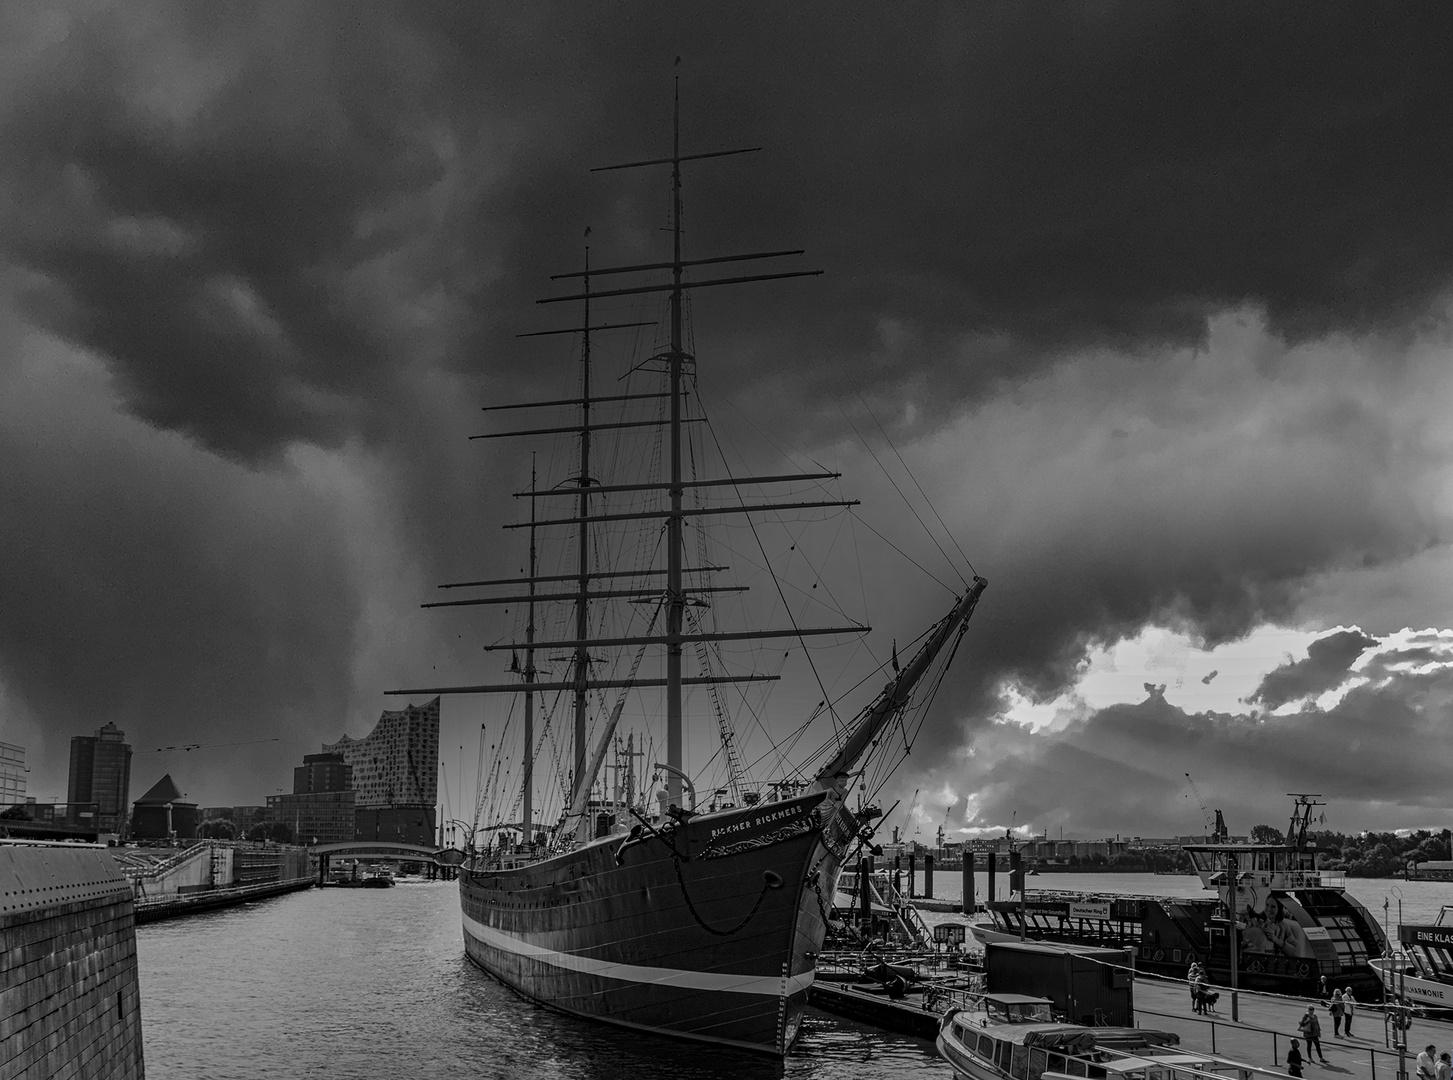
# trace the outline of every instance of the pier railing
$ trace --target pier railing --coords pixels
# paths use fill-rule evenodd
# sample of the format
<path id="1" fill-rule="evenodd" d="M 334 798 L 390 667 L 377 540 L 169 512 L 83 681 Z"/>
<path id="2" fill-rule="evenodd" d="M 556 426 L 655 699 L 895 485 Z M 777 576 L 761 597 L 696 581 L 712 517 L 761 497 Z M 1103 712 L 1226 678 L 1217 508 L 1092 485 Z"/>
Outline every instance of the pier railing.
<path id="1" fill-rule="evenodd" d="M 1371 1080 L 1406 1080 L 1418 1048 L 1429 1042 L 1444 1046 L 1448 1038 L 1447 1024 L 1423 1018 L 1415 1022 L 1417 1026 L 1428 1025 L 1438 1031 L 1407 1032 L 1407 1046 L 1400 1052 L 1382 1007 L 1375 1004 L 1358 1003 L 1357 1010 L 1362 1021 L 1384 1026 L 1383 1045 L 1353 1045 L 1335 1036 L 1323 1035 L 1323 1049 L 1343 1058 L 1350 1067 L 1334 1064 L 1335 1071 L 1369 1076 Z M 1186 1016 L 1182 1013 L 1160 1011 L 1136 1006 L 1136 1023 L 1143 1024 L 1146 1017 L 1155 1017 L 1157 1025 L 1180 1034 L 1183 1026 L 1200 1030 L 1208 1036 L 1212 1055 L 1224 1052 L 1233 1044 L 1237 1054 L 1244 1056 L 1258 1039 L 1269 1051 L 1269 1061 L 1284 1062 L 1286 1051 L 1293 1039 L 1301 1042 L 1308 1067 L 1312 1064 L 1312 1056 L 1302 1033 L 1214 1017 Z M 1351 1062 L 1366 1062 L 1367 1074 Z M 1256 996 L 1243 991 L 1243 998 Z"/>

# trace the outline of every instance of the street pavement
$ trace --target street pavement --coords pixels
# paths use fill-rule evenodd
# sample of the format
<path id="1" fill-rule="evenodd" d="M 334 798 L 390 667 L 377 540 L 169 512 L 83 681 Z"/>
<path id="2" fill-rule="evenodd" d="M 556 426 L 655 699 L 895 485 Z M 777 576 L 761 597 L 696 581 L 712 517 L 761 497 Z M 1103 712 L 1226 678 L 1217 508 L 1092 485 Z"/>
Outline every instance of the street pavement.
<path id="1" fill-rule="evenodd" d="M 1233 1021 L 1231 992 L 1219 987 L 1220 998 L 1205 1017 L 1194 1014 L 1186 983 L 1136 976 L 1134 1001 L 1137 1026 L 1169 1031 L 1179 1034 L 1183 1049 L 1216 1054 L 1265 1069 L 1285 1070 L 1285 1056 L 1291 1038 L 1300 1039 L 1305 1078 L 1325 1077 L 1335 1080 L 1397 1080 L 1399 1064 L 1397 1049 L 1390 1042 L 1391 1031 L 1379 1006 L 1360 1004 L 1354 1014 L 1350 1039 L 1332 1036 L 1332 1018 L 1323 1004 L 1316 1008 L 1327 1065 L 1310 1058 L 1297 1026 L 1309 1001 L 1241 991 L 1238 996 L 1237 1021 Z M 1430 1042 L 1441 1051 L 1453 1049 L 1453 1024 L 1415 1018 L 1408 1033 L 1406 1067 L 1409 1074 L 1414 1074 L 1416 1054 Z"/>

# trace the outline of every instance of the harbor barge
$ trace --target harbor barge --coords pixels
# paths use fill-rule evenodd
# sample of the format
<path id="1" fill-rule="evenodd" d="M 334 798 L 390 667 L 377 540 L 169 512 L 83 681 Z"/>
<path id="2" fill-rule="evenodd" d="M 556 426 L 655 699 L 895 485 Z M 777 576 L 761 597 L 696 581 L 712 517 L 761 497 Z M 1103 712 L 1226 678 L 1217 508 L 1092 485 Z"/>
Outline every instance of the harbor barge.
<path id="1" fill-rule="evenodd" d="M 1382 984 L 1371 960 L 1387 952 L 1387 936 L 1371 913 L 1346 890 L 1343 874 L 1316 869 L 1316 852 L 1306 838 L 1316 796 L 1297 794 L 1286 844 L 1234 843 L 1219 835 L 1216 842 L 1183 846 L 1205 887 L 1215 894 L 1201 898 L 1101 894 L 1032 890 L 1014 898 L 991 901 L 985 906 L 993 922 L 973 928 L 979 941 L 1029 940 L 1132 949 L 1137 970 L 1183 979 L 1192 960 L 1203 961 L 1212 984 L 1230 986 L 1233 939 L 1239 988 L 1300 997 L 1318 997 L 1322 984 L 1353 989 L 1359 1000 L 1373 1000 L 1381 994 Z"/>

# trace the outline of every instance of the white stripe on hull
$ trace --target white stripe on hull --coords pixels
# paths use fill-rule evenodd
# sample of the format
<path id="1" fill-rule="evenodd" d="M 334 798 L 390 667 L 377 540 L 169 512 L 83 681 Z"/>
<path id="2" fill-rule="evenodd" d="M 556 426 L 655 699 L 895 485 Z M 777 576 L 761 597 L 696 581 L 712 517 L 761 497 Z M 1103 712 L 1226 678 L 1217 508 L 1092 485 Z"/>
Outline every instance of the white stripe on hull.
<path id="1" fill-rule="evenodd" d="M 543 948 L 463 916 L 464 931 L 481 943 L 494 948 L 559 968 L 626 982 L 700 990 L 782 997 L 797 994 L 811 986 L 815 979 L 815 970 L 788 977 L 697 971 L 682 969 L 621 964 Z"/>

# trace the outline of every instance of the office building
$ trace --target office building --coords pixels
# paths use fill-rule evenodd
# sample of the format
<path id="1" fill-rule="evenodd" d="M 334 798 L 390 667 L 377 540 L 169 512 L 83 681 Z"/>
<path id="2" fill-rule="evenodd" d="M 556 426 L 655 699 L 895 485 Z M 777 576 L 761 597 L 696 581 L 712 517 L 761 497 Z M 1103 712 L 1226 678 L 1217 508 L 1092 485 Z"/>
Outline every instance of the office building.
<path id="1" fill-rule="evenodd" d="M 355 793 L 347 790 L 325 791 L 267 797 L 267 812 L 269 820 L 285 824 L 292 832 L 294 842 L 307 845 L 346 842 L 355 839 Z"/>
<path id="2" fill-rule="evenodd" d="M 125 835 L 126 829 L 132 749 L 125 741 L 124 733 L 113 723 L 107 723 L 93 736 L 72 737 L 67 798 L 73 823 L 94 826 L 99 832 Z"/>
<path id="3" fill-rule="evenodd" d="M 294 795 L 352 790 L 352 767 L 345 762 L 342 754 L 332 753 L 305 755 L 303 765 L 294 769 Z"/>
<path id="4" fill-rule="evenodd" d="M 25 748 L 8 742 L 0 742 L 0 810 L 26 802 L 26 785 Z"/>

